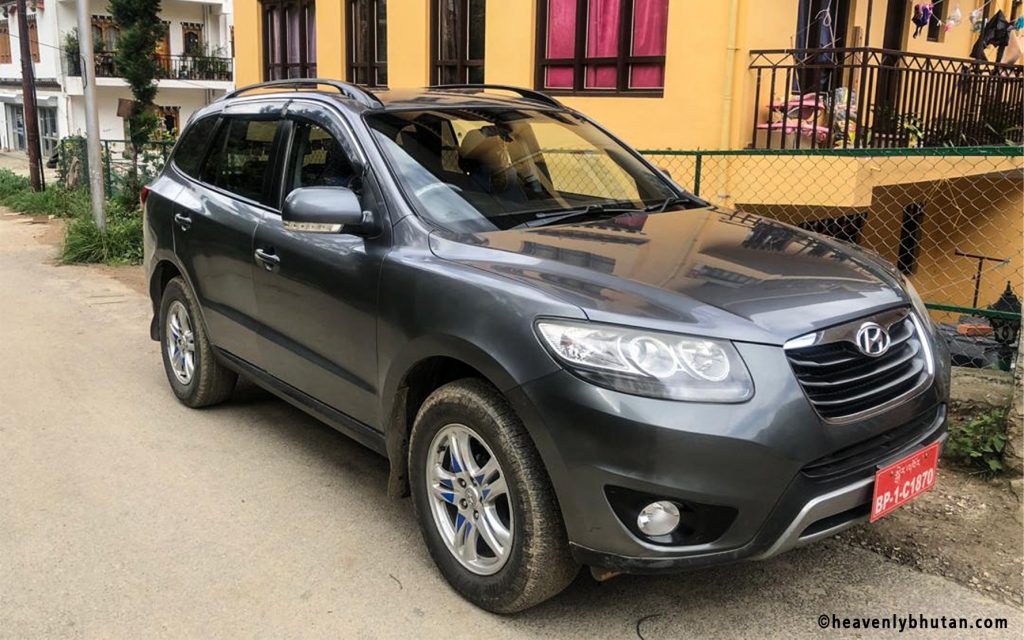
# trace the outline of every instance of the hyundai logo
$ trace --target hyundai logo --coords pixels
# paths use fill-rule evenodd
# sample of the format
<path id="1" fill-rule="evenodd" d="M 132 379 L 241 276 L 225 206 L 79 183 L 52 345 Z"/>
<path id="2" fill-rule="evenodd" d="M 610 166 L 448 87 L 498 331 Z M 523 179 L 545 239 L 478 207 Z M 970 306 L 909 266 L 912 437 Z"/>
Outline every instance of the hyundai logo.
<path id="1" fill-rule="evenodd" d="M 879 356 L 885 353 L 889 349 L 891 342 L 888 332 L 879 325 L 873 322 L 866 322 L 859 329 L 856 335 L 856 343 L 861 352 L 869 356 Z"/>

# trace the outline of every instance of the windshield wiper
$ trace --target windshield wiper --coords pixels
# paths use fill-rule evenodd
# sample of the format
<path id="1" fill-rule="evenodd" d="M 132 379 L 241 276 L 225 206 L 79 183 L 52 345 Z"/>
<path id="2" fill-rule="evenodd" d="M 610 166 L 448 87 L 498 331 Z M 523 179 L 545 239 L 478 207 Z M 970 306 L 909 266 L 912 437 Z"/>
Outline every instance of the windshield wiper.
<path id="1" fill-rule="evenodd" d="M 607 214 L 611 217 L 624 213 L 634 213 L 643 210 L 635 207 L 614 206 L 590 204 L 578 209 L 570 210 L 560 210 L 544 212 L 535 212 L 536 218 L 511 227 L 512 229 L 529 228 L 549 225 L 575 218 L 596 214 Z"/>
<path id="2" fill-rule="evenodd" d="M 662 213 L 670 206 L 674 204 L 687 204 L 693 202 L 688 198 L 676 196 L 672 196 L 659 203 L 653 204 L 648 206 L 643 209 L 646 212 L 651 212 Z"/>

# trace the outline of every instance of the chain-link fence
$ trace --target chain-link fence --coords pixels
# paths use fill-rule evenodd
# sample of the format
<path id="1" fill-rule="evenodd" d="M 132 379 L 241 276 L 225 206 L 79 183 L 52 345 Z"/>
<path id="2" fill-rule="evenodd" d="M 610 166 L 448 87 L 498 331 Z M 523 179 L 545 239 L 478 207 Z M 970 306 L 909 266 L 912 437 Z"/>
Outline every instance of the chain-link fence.
<path id="1" fill-rule="evenodd" d="M 950 345 L 955 365 L 1008 368 L 1020 326 L 1020 297 L 1024 288 L 1024 249 L 1024 147 L 979 147 L 973 148 L 823 150 L 645 151 L 645 156 L 668 173 L 677 183 L 712 203 L 759 214 L 860 245 L 881 255 L 908 277 L 925 300 Z"/>
<path id="2" fill-rule="evenodd" d="M 120 192 L 133 166 L 133 157 L 129 140 L 101 140 L 101 154 L 103 165 L 102 172 L 106 194 L 110 197 Z M 88 183 L 88 170 L 85 138 L 77 135 L 61 139 L 57 155 L 57 166 L 58 176 L 62 184 L 70 189 Z M 139 184 L 145 184 L 154 178 L 162 169 L 174 144 L 174 140 L 157 140 L 145 144 L 138 154 Z"/>

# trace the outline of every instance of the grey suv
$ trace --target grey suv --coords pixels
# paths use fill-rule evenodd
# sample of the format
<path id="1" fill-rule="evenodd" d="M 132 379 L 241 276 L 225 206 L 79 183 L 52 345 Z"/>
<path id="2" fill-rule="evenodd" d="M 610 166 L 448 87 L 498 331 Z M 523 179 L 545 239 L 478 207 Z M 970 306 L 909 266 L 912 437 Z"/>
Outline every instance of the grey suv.
<path id="1" fill-rule="evenodd" d="M 882 513 L 934 482 L 926 477 L 878 497 L 889 463 L 936 450 L 945 436 L 949 360 L 918 295 L 892 265 L 851 245 L 751 214 L 718 209 L 690 194 L 599 125 L 542 93 L 509 87 L 472 85 L 374 93 L 331 80 L 276 81 L 240 89 L 194 115 L 161 175 L 144 191 L 146 263 L 154 314 L 150 335 L 159 341 L 169 385 L 184 405 L 201 407 L 225 401 L 240 374 L 389 458 L 391 495 L 410 495 L 428 552 L 451 585 L 467 599 L 493 612 L 519 611 L 558 594 L 585 565 L 600 579 L 619 573 L 666 572 L 774 555 Z"/>

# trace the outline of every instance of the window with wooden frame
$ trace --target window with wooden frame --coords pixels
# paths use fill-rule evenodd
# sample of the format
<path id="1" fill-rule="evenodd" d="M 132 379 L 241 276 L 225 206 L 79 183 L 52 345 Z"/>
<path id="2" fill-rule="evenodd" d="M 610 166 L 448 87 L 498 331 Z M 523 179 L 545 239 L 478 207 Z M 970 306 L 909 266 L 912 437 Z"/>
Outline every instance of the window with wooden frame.
<path id="1" fill-rule="evenodd" d="M 485 30 L 485 0 L 431 0 L 431 83 L 436 84 L 480 84 L 484 82 Z"/>
<path id="2" fill-rule="evenodd" d="M 0 64 L 8 64 L 13 62 L 11 48 L 10 28 L 8 20 L 0 20 Z"/>
<path id="3" fill-rule="evenodd" d="M 269 80 L 293 78 L 308 78 L 316 76 L 316 38 L 315 5 L 314 0 L 261 0 L 264 79 Z"/>
<path id="4" fill-rule="evenodd" d="M 195 55 L 202 54 L 204 49 L 203 27 L 202 23 L 182 22 L 181 25 L 182 34 L 183 52 L 186 55 Z"/>
<path id="5" fill-rule="evenodd" d="M 38 38 L 38 29 L 37 20 L 35 15 L 28 15 L 26 19 L 28 34 L 30 49 L 30 53 L 32 61 L 37 63 L 40 62 L 40 50 Z"/>
<path id="6" fill-rule="evenodd" d="M 158 106 L 157 109 L 162 122 L 163 129 L 167 132 L 175 134 L 179 131 L 180 119 L 180 106 Z"/>
<path id="7" fill-rule="evenodd" d="M 538 0 L 536 71 L 535 84 L 537 88 L 556 95 L 564 94 L 662 96 L 664 86 L 669 0 Z"/>
<path id="8" fill-rule="evenodd" d="M 346 28 L 348 45 L 346 64 L 346 78 L 349 82 L 370 87 L 386 87 L 388 82 L 387 53 L 387 0 L 346 0 Z"/>
<path id="9" fill-rule="evenodd" d="M 97 52 L 112 52 L 116 51 L 119 40 L 119 28 L 115 25 L 111 16 L 101 15 L 92 15 L 91 20 L 94 48 Z"/>
<path id="10" fill-rule="evenodd" d="M 933 6 L 933 11 L 928 23 L 927 30 L 927 40 L 931 42 L 940 42 L 944 40 L 944 35 L 945 31 L 944 24 L 947 14 L 947 6 L 950 0 L 947 0 Z"/>

